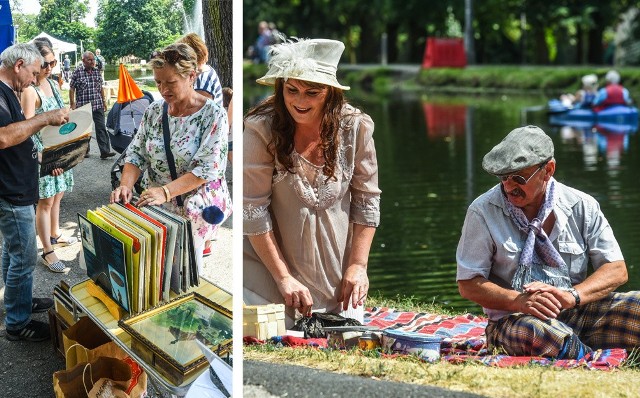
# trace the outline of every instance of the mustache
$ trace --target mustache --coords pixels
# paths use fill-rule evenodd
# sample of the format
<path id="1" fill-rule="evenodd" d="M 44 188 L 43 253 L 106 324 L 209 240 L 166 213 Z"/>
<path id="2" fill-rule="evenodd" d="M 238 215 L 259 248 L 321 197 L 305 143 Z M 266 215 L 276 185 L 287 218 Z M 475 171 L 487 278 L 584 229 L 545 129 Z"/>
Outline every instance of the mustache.
<path id="1" fill-rule="evenodd" d="M 523 197 L 524 195 L 524 191 L 518 187 L 517 187 L 508 193 L 513 196 L 519 196 Z"/>

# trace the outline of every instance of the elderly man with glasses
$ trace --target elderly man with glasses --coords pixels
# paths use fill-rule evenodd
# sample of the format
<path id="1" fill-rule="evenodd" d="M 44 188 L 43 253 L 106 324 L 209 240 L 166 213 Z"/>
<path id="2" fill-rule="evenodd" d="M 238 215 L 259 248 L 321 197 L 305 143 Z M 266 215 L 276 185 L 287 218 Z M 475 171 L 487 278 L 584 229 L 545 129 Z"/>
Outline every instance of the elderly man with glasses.
<path id="1" fill-rule="evenodd" d="M 3 303 L 5 311 L 6 338 L 11 341 L 42 341 L 50 338 L 49 324 L 31 319 L 32 313 L 47 311 L 54 304 L 51 298 L 33 298 L 33 274 L 37 258 L 34 204 L 38 201 L 38 157 L 37 148 L 30 137 L 48 125 L 61 125 L 67 122 L 69 109 L 65 108 L 44 112 L 26 120 L 19 99 L 24 89 L 35 82 L 41 70 L 43 58 L 35 45 L 22 43 L 7 48 L 0 55 L 0 233 L 2 240 L 2 252 L 1 259 L 3 283 Z"/>
<path id="2" fill-rule="evenodd" d="M 500 349 L 510 355 L 539 356 L 561 359 L 580 359 L 597 349 L 624 348 L 630 351 L 640 345 L 640 296 L 638 292 L 614 293 L 615 289 L 627 281 L 627 268 L 612 229 L 595 199 L 587 194 L 562 184 L 553 177 L 556 167 L 553 142 L 538 126 L 527 126 L 514 129 L 484 157 L 482 164 L 484 170 L 500 178 L 500 182 L 475 200 L 468 208 L 457 250 L 457 282 L 462 296 L 481 305 L 489 318 L 486 333 L 489 350 Z M 587 274 L 589 263 L 593 271 Z"/>

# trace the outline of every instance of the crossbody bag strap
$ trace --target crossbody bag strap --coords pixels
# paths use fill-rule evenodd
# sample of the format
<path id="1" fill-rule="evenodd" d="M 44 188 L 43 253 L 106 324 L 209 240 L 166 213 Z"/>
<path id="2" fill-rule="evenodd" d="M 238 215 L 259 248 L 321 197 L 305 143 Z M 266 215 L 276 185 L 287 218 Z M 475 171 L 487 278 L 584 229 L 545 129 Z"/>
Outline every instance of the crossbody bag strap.
<path id="1" fill-rule="evenodd" d="M 172 180 L 177 180 L 177 175 L 174 158 L 170 148 L 170 138 L 168 118 L 168 105 L 165 101 L 163 105 L 162 119 L 164 146 L 168 165 Z M 182 208 L 183 202 L 181 194 L 176 196 L 177 205 Z"/>

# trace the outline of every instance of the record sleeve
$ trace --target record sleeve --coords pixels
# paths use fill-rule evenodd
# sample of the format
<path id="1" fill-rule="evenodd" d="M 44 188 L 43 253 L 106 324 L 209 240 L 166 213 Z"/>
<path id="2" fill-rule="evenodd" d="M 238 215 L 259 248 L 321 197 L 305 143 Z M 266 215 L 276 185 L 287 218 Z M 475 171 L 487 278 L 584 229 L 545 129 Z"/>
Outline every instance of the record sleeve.
<path id="1" fill-rule="evenodd" d="M 130 299 L 127 287 L 128 284 L 127 279 L 125 255 L 125 250 L 123 242 L 119 240 L 80 214 L 78 214 L 78 220 L 81 233 L 82 246 L 87 268 L 87 275 L 109 296 L 118 304 L 128 312 L 130 311 Z"/>
<path id="2" fill-rule="evenodd" d="M 81 136 L 72 141 L 66 142 L 53 147 L 45 148 L 42 153 L 42 158 L 40 164 L 40 178 L 50 174 L 55 168 L 61 168 L 66 172 L 84 160 L 85 155 L 89 149 L 89 145 L 91 137 L 89 133 Z"/>

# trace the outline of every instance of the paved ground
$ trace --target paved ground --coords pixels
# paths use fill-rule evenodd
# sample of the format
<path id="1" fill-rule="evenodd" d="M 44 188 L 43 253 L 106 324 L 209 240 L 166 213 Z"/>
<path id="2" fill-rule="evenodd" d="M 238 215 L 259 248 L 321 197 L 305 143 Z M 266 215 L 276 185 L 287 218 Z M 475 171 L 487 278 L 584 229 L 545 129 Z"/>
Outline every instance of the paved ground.
<path id="1" fill-rule="evenodd" d="M 0 280 L 0 397 L 27 398 L 53 396 L 52 373 L 65 368 L 63 360 L 55 354 L 51 342 L 32 343 L 22 342 L 10 342 L 5 339 L 4 310 L 4 284 Z M 85 214 L 87 209 L 92 209 L 108 203 L 111 188 L 110 181 L 110 170 L 114 160 L 100 160 L 97 143 L 92 139 L 91 156 L 74 169 L 75 184 L 74 191 L 63 198 L 60 218 L 63 231 L 67 234 L 77 234 L 77 213 Z M 34 296 L 42 297 L 46 296 L 51 297 L 53 288 L 61 279 L 72 285 L 86 279 L 86 273 L 78 265 L 79 252 L 82 245 L 77 244 L 56 250 L 58 257 L 72 267 L 68 275 L 52 273 L 39 262 L 34 273 Z M 205 259 L 205 276 L 228 291 L 232 291 L 231 236 L 231 218 L 222 227 L 213 248 L 215 254 Z M 47 313 L 33 315 L 36 320 L 47 321 Z"/>
<path id="2" fill-rule="evenodd" d="M 408 397 L 417 398 L 423 397 L 436 398 L 474 398 L 482 396 L 468 393 L 452 391 L 436 387 L 384 381 L 317 370 L 305 367 L 282 364 L 270 364 L 254 361 L 245 361 L 243 365 L 244 369 L 244 386 L 243 397 L 248 398 L 274 398 L 278 397 L 297 398 L 335 397 L 404 398 Z"/>

